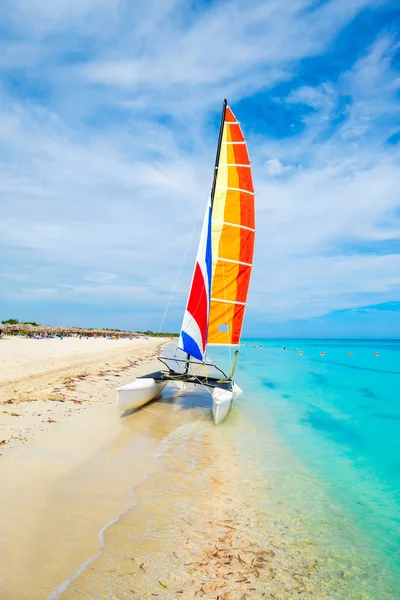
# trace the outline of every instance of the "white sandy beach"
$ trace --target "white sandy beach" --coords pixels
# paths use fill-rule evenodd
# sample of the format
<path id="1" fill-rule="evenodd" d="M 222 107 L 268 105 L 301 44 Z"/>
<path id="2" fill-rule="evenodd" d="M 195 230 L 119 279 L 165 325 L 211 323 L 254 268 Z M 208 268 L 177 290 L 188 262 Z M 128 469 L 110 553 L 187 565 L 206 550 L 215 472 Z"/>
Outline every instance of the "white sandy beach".
<path id="1" fill-rule="evenodd" d="M 130 505 L 132 486 L 155 469 L 154 450 L 160 442 L 156 431 L 148 432 L 149 412 L 138 415 L 136 420 L 122 420 L 115 404 L 117 386 L 132 380 L 158 352 L 165 340 L 156 339 L 142 340 L 79 339 L 75 338 L 36 340 L 16 338 L 0 339 L 0 479 L 1 483 L 0 506 L 0 595 L 2 599 L 44 599 L 64 578 L 73 574 L 86 559 L 97 552 L 99 544 L 98 533 L 105 524 Z"/>

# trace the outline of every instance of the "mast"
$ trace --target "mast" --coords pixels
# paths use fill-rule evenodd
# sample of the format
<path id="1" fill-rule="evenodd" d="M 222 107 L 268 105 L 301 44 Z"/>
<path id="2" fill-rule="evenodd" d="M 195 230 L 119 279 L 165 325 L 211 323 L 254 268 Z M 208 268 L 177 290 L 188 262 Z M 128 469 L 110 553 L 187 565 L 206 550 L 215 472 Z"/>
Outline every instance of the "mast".
<path id="1" fill-rule="evenodd" d="M 215 163 L 211 191 L 211 210 L 213 205 L 215 192 L 219 161 L 222 141 L 226 109 L 228 100 L 224 99 L 223 104 L 220 125 L 217 147 Z M 191 355 L 187 352 L 186 357 L 185 369 L 184 373 L 187 374 L 189 370 L 190 361 Z"/>
<path id="2" fill-rule="evenodd" d="M 217 177 L 219 161 L 222 141 L 226 109 L 227 105 L 227 101 L 228 100 L 224 99 L 221 118 L 219 134 L 215 163 L 213 179 L 211 191 L 211 207 L 213 206 L 215 191 Z"/>

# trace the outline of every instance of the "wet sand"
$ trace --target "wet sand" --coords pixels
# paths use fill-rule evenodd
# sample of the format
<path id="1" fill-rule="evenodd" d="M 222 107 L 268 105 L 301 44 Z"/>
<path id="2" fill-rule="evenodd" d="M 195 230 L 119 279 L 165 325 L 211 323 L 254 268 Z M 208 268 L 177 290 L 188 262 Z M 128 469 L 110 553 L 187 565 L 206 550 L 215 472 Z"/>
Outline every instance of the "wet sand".
<path id="1" fill-rule="evenodd" d="M 235 452 L 223 433 L 223 440 L 216 440 L 206 420 L 182 426 L 162 442 L 158 458 L 161 468 L 135 490 L 136 504 L 105 532 L 103 549 L 97 558 L 86 567 L 65 589 L 61 586 L 49 600 L 87 600 L 95 598 L 111 598 L 120 600 L 149 597 L 194 599 L 200 597 L 223 600 L 240 600 L 262 598 L 287 600 L 303 595 L 307 598 L 317 591 L 315 579 L 317 564 L 314 553 L 307 548 L 307 540 L 300 544 L 286 537 L 286 525 L 276 521 L 272 513 L 263 523 L 252 502 L 254 491 L 243 487 L 243 475 L 237 464 Z M 329 597 L 322 593 L 317 598 Z"/>
<path id="2" fill-rule="evenodd" d="M 119 600 L 139 598 L 238 600 L 313 598 L 320 600 L 373 600 L 377 598 L 394 599 L 394 595 L 376 596 L 374 587 L 380 575 L 377 564 L 367 565 L 351 554 L 342 555 L 337 532 L 327 522 L 328 499 L 321 493 L 314 499 L 310 490 L 309 514 L 305 513 L 303 505 L 293 506 L 287 500 L 292 490 L 297 495 L 298 480 L 287 481 L 288 489 L 278 487 L 274 480 L 268 480 L 251 459 L 252 448 L 249 453 L 250 462 L 245 464 L 239 455 L 236 441 L 239 436 L 247 445 L 256 430 L 240 416 L 240 431 L 237 426 L 235 410 L 223 428 L 212 425 L 209 407 L 182 393 L 165 413 L 171 433 L 162 440 L 157 452 L 158 469 L 134 490 L 136 503 L 104 531 L 103 545 L 97 557 L 51 594 L 48 600 L 88 600 L 108 598 Z M 267 448 L 280 442 L 272 436 Z M 327 528 L 330 533 L 328 540 L 320 538 Z M 299 476 L 305 478 L 308 474 L 299 466 Z M 243 427 L 249 427 L 244 438 Z M 284 450 L 282 458 L 289 458 Z"/>

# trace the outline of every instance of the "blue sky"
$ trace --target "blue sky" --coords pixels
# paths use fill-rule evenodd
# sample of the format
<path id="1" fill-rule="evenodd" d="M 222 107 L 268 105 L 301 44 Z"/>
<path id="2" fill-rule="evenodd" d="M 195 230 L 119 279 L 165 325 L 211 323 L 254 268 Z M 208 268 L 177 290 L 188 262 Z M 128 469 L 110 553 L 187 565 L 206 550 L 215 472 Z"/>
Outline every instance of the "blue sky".
<path id="1" fill-rule="evenodd" d="M 149 0 L 145 3 L 122 0 L 14 0 L 0 6 L 0 185 L 2 216 L 0 223 L 0 316 L 47 323 L 157 330 L 186 250 L 187 254 L 165 322 L 165 328 L 178 331 L 185 304 L 201 223 L 211 179 L 222 99 L 226 96 L 242 125 L 249 147 L 256 191 L 257 229 L 255 264 L 243 334 L 400 337 L 400 9 L 395 1 L 373 0 L 255 0 L 227 1 Z"/>

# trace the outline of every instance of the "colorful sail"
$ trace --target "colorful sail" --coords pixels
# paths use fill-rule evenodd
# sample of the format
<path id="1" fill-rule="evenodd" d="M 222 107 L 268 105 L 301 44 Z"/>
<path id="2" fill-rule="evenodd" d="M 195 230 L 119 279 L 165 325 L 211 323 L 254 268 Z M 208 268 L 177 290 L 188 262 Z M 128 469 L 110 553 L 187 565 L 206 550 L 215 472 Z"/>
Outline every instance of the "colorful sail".
<path id="1" fill-rule="evenodd" d="M 225 100 L 223 111 L 211 197 L 207 208 L 197 255 L 193 277 L 178 346 L 182 350 L 201 361 L 205 360 L 206 344 L 228 345 L 235 345 L 239 343 L 247 297 L 252 265 L 255 233 L 254 196 L 250 164 L 245 141 L 238 122 Z"/>
<path id="2" fill-rule="evenodd" d="M 215 188 L 213 197 L 211 233 L 212 237 L 212 278 L 208 333 L 208 344 L 237 345 L 240 339 L 253 261 L 255 230 L 254 191 L 249 157 L 245 141 L 239 124 L 230 108 L 226 107 L 216 174 Z"/>

